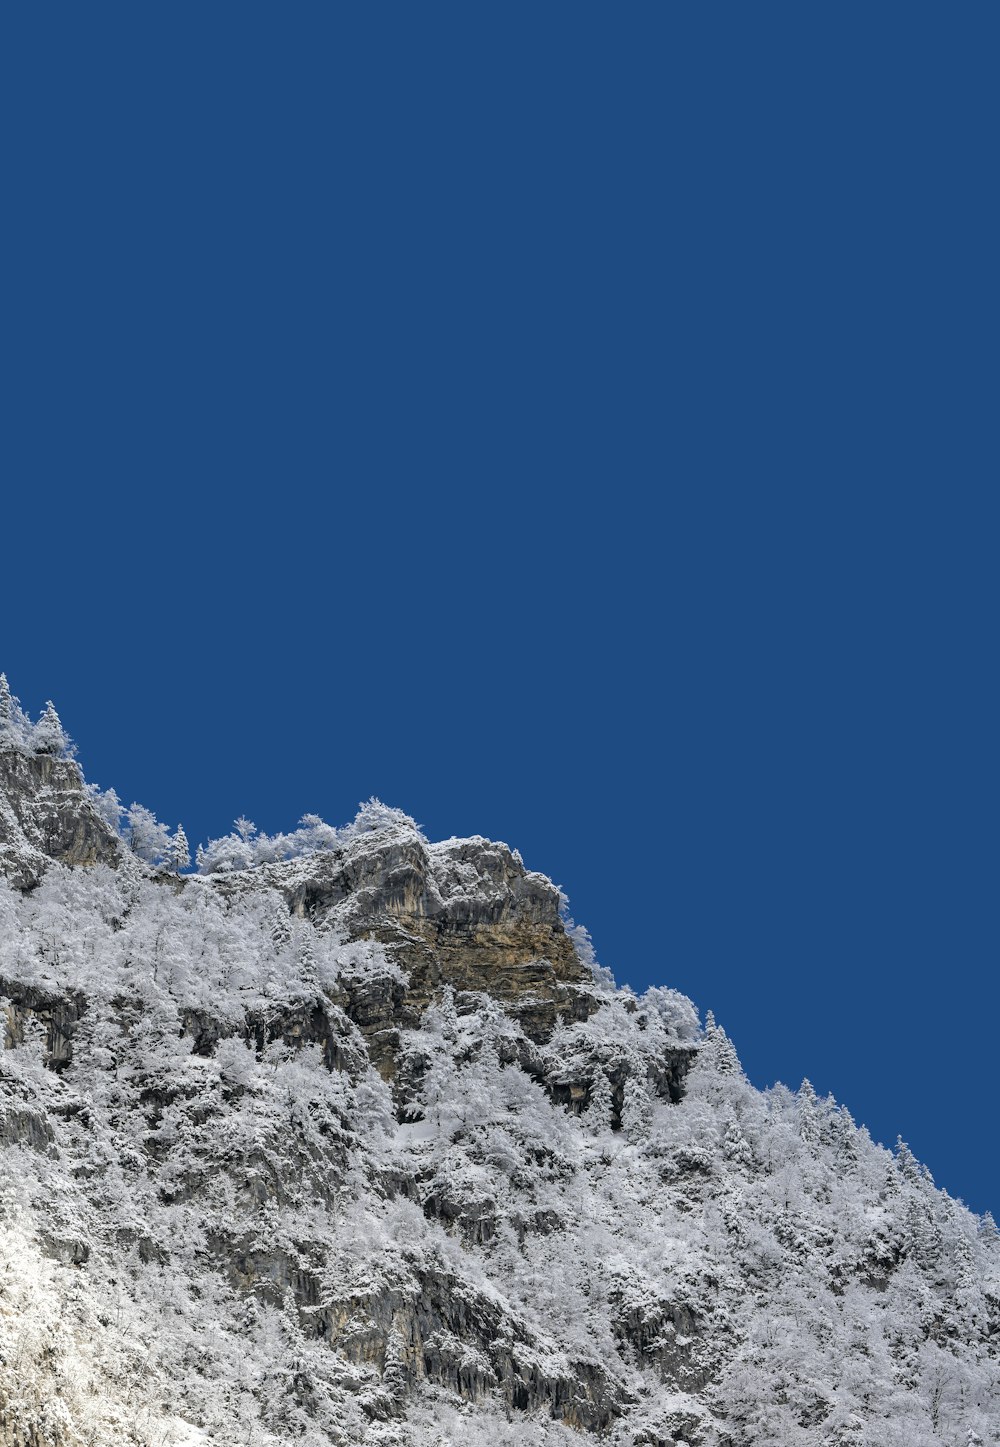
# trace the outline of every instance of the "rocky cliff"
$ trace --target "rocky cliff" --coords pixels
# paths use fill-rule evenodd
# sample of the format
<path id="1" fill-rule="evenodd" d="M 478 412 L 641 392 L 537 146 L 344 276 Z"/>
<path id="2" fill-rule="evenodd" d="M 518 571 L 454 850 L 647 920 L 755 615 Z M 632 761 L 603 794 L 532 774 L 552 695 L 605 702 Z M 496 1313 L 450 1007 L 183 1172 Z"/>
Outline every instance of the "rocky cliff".
<path id="1" fill-rule="evenodd" d="M 429 1003 L 447 986 L 462 992 L 488 992 L 520 1025 L 529 1039 L 540 1044 L 550 1036 L 558 1020 L 586 1018 L 595 1008 L 593 973 L 580 962 L 560 916 L 560 893 L 546 877 L 526 870 L 519 856 L 505 845 L 478 838 L 429 844 L 415 828 L 405 825 L 360 836 L 346 847 L 263 868 L 260 875 L 235 874 L 219 881 L 221 889 L 255 890 L 263 883 L 281 893 L 293 915 L 352 938 L 377 939 L 404 973 L 406 983 L 365 1022 L 367 1043 L 381 1069 L 393 1075 L 401 1030 L 416 1026 Z"/>
<path id="2" fill-rule="evenodd" d="M 995 1229 L 937 1191 L 904 1147 L 894 1155 L 873 1144 L 840 1107 L 810 1089 L 753 1091 L 725 1034 L 672 990 L 618 991 L 578 951 L 556 888 L 505 845 L 479 838 L 432 843 L 392 810 L 288 857 L 186 877 L 138 859 L 97 810 L 75 764 L 21 742 L 0 752 L 0 1004 L 6 1024 L 0 1062 L 0 1444 L 4 1447 L 110 1447 L 111 1443 L 323 1444 L 683 1444 L 693 1447 L 921 1447 L 1000 1442 L 1000 1254 Z"/>
<path id="3" fill-rule="evenodd" d="M 81 772 L 76 762 L 47 753 L 35 753 L 12 747 L 4 747 L 0 736 L 0 872 L 20 888 L 32 888 L 52 860 L 77 867 L 104 863 L 116 867 L 124 857 L 120 840 L 102 820 L 86 792 Z"/>

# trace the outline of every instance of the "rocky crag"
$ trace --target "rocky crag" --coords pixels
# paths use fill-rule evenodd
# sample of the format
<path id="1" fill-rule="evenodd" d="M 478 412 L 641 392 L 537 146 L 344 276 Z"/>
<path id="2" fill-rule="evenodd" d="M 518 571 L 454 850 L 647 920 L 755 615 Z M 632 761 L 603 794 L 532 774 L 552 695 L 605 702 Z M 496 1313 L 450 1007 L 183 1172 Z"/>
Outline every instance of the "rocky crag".
<path id="1" fill-rule="evenodd" d="M 841 1107 L 810 1090 L 753 1091 L 724 1032 L 672 990 L 616 990 L 566 918 L 561 893 L 506 846 L 480 838 L 431 843 L 396 810 L 363 811 L 355 825 L 257 851 L 266 857 L 202 875 L 179 874 L 135 852 L 52 731 L 4 730 L 0 721 L 0 1004 L 5 1022 L 0 1068 L 0 1444 L 9 1447 L 174 1443 L 281 1444 L 611 1443 L 711 1447 L 901 1447 L 1000 1442 L 1000 1251 L 995 1228 L 940 1192 L 906 1150 L 877 1147 Z"/>
<path id="2" fill-rule="evenodd" d="M 10 748 L 0 751 L 0 871 L 19 888 L 32 888 L 52 861 L 77 867 L 103 863 L 116 867 L 123 861 L 122 842 L 100 817 L 85 791 L 81 772 L 76 762 L 46 753 L 33 754 Z"/>

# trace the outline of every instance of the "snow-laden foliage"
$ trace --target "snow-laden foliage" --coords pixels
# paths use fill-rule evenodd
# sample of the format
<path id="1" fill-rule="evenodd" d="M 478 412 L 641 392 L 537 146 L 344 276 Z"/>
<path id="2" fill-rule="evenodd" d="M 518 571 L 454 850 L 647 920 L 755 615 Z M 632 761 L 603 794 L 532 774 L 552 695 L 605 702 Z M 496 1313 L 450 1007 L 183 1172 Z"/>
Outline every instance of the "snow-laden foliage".
<path id="1" fill-rule="evenodd" d="M 726 1034 L 673 991 L 594 990 L 587 1019 L 565 1018 L 540 1047 L 488 993 L 441 988 L 398 1036 L 396 1082 L 390 1086 L 370 1064 L 378 1002 L 396 998 L 404 978 L 377 942 L 345 939 L 293 916 L 273 890 L 53 867 L 29 894 L 0 887 L 0 995 L 10 1000 L 0 1082 L 0 1437 L 53 1447 L 192 1444 L 568 1447 L 592 1434 L 612 1447 L 685 1442 L 692 1447 L 959 1447 L 1000 1443 L 1000 1248 L 996 1228 L 938 1190 L 905 1147 L 889 1153 L 811 1087 L 754 1091 Z M 669 1065 L 695 1057 L 681 1092 Z"/>
<path id="2" fill-rule="evenodd" d="M 233 832 L 197 847 L 196 860 L 199 873 L 207 875 L 247 870 L 259 865 L 300 857 L 323 850 L 333 850 L 364 834 L 391 831 L 411 832 L 423 839 L 421 831 L 413 819 L 401 810 L 389 807 L 374 797 L 360 804 L 355 820 L 339 829 L 328 824 L 315 814 L 304 814 L 296 830 L 271 836 L 259 831 L 252 821 L 242 817 L 235 821 Z"/>
<path id="3" fill-rule="evenodd" d="M 95 784 L 86 784 L 87 796 L 101 819 L 112 832 L 120 837 L 125 837 L 122 822 L 125 809 L 113 787 L 102 791 Z"/>
<path id="4" fill-rule="evenodd" d="M 102 791 L 95 784 L 84 785 L 86 796 L 101 820 L 110 830 L 126 843 L 134 854 L 148 864 L 179 874 L 189 867 L 191 860 L 188 838 L 181 823 L 172 835 L 168 826 L 159 821 L 151 810 L 135 801 L 126 810 L 113 787 Z"/>
<path id="5" fill-rule="evenodd" d="M 74 748 L 62 725 L 54 704 L 50 700 L 35 724 L 23 709 L 18 698 L 11 693 L 5 673 L 0 673 L 0 748 L 12 748 L 26 754 L 50 754 L 60 758 L 73 756 Z"/>

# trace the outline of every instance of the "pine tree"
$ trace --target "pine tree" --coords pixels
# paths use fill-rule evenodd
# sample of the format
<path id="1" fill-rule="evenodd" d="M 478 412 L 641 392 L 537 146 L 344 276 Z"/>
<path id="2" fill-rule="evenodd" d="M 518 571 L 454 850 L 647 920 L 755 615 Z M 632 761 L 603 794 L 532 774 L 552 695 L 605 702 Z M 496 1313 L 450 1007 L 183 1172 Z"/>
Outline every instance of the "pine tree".
<path id="1" fill-rule="evenodd" d="M 316 959 L 313 945 L 314 939 L 314 932 L 312 927 L 308 925 L 301 931 L 297 949 L 300 978 L 306 992 L 319 991 L 319 979 Z"/>
<path id="2" fill-rule="evenodd" d="M 69 742 L 53 703 L 48 701 L 44 712 L 32 732 L 31 741 L 35 754 L 60 756 L 66 752 Z"/>
<path id="3" fill-rule="evenodd" d="M 384 1365 L 382 1379 L 384 1387 L 392 1393 L 401 1394 L 405 1391 L 409 1381 L 410 1372 L 406 1339 L 395 1322 L 386 1336 Z"/>
<path id="4" fill-rule="evenodd" d="M 19 723 L 19 710 L 16 699 L 11 694 L 5 674 L 0 673 L 0 746 L 14 746 L 21 741 L 23 730 Z"/>
<path id="5" fill-rule="evenodd" d="M 165 866 L 174 873 L 178 874 L 190 865 L 191 859 L 189 844 L 183 826 L 179 824 L 176 832 L 170 840 L 164 859 Z"/>
<path id="6" fill-rule="evenodd" d="M 604 1131 L 613 1129 L 614 1111 L 613 1093 L 605 1070 L 598 1068 L 590 1090 L 586 1120 L 588 1125 L 596 1131 Z"/>
<path id="7" fill-rule="evenodd" d="M 652 1106 L 647 1083 L 630 1074 L 625 1083 L 622 1116 L 622 1127 L 628 1139 L 634 1144 L 648 1138 L 652 1122 Z"/>
<path id="8" fill-rule="evenodd" d="M 820 1138 L 820 1123 L 819 1106 L 815 1090 L 810 1081 L 805 1077 L 800 1086 L 797 1098 L 797 1108 L 799 1132 L 803 1140 L 814 1146 Z"/>
<path id="9" fill-rule="evenodd" d="M 834 1157 L 839 1173 L 843 1176 L 855 1174 L 859 1166 L 861 1155 L 860 1143 L 861 1137 L 850 1111 L 845 1106 L 839 1106 L 834 1114 L 834 1133 L 833 1137 Z"/>
<path id="10" fill-rule="evenodd" d="M 897 1168 L 902 1177 L 911 1183 L 917 1183 L 921 1178 L 919 1163 L 901 1136 L 897 1136 L 896 1149 L 896 1162 Z"/>
<path id="11" fill-rule="evenodd" d="M 754 1158 L 752 1150 L 744 1135 L 738 1120 L 733 1116 L 729 1121 L 726 1128 L 723 1145 L 724 1153 L 727 1159 L 749 1170 L 753 1168 Z"/>
<path id="12" fill-rule="evenodd" d="M 734 1046 L 723 1028 L 717 1024 L 713 1011 L 709 1010 L 706 1015 L 704 1031 L 704 1050 L 718 1075 L 742 1075 L 742 1068 Z"/>
<path id="13" fill-rule="evenodd" d="M 286 909 L 279 907 L 274 911 L 270 928 L 270 938 L 276 952 L 279 952 L 287 946 L 291 940 L 292 936 L 290 917 Z M 198 852 L 199 864 L 200 862 L 203 848 L 199 845 Z"/>

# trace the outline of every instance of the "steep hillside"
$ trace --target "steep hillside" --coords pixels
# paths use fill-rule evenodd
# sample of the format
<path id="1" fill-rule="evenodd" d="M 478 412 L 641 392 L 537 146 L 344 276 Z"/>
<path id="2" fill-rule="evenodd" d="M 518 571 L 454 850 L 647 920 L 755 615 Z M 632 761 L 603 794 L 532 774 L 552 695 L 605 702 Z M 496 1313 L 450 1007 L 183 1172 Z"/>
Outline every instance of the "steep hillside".
<path id="1" fill-rule="evenodd" d="M 267 840 L 247 825 L 200 851 L 201 874 L 177 873 L 182 847 L 136 806 L 123 829 L 117 799 L 88 790 L 52 715 L 31 726 L 3 686 L 0 701 L 0 998 L 6 1021 L 0 1064 L 0 1444 L 4 1447 L 332 1444 L 612 1444 L 616 1447 L 963 1447 L 1000 1443 L 1000 1244 L 995 1227 L 940 1192 L 902 1144 L 891 1154 L 812 1088 L 753 1090 L 725 1033 L 673 990 L 617 990 L 568 919 L 559 891 L 506 846 L 480 838 L 429 843 L 411 819 L 371 802 L 340 831 L 309 818 L 292 834 Z"/>

